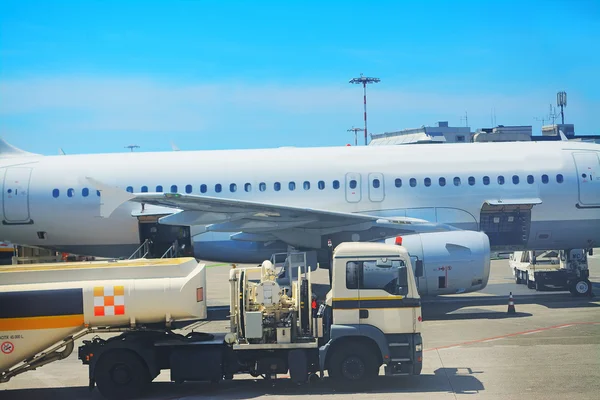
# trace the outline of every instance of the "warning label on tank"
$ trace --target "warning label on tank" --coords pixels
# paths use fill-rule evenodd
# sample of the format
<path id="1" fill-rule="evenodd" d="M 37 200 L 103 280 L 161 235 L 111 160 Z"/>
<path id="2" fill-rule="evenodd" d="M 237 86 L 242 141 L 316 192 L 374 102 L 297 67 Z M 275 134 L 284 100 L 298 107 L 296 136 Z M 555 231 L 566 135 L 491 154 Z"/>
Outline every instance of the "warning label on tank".
<path id="1" fill-rule="evenodd" d="M 15 347 L 13 343 L 8 341 L 4 341 L 0 346 L 0 351 L 4 354 L 9 354 L 13 352 Z"/>

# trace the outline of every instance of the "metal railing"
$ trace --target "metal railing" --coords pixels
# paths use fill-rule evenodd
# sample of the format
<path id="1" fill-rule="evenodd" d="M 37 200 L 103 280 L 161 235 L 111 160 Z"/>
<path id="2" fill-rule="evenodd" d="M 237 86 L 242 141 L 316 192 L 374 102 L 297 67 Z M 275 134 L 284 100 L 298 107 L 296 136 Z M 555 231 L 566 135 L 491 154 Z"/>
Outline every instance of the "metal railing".
<path id="1" fill-rule="evenodd" d="M 179 245 L 178 240 L 175 240 L 172 244 L 163 254 L 160 258 L 162 259 L 165 258 L 173 258 L 177 257 L 178 253 Z"/>
<path id="2" fill-rule="evenodd" d="M 136 250 L 128 259 L 130 260 L 133 259 L 145 258 L 150 252 L 150 244 L 148 239 L 146 239 Z"/>

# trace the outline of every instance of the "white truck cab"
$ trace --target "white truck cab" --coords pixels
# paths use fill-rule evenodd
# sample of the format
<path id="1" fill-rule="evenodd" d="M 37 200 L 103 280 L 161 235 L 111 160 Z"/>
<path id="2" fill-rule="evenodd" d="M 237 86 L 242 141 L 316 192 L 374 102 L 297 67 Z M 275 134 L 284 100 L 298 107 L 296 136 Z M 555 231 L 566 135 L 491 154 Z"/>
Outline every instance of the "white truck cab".
<path id="1" fill-rule="evenodd" d="M 416 285 L 410 258 L 405 248 L 400 246 L 372 243 L 350 243 L 341 243 L 333 253 L 333 272 L 332 287 L 326 298 L 326 307 L 329 312 L 330 323 L 325 325 L 325 338 L 328 343 L 321 348 L 321 352 L 335 350 L 336 357 L 321 357 L 331 376 L 335 377 L 347 374 L 344 365 L 349 364 L 339 359 L 353 360 L 354 365 L 363 363 L 369 374 L 377 374 L 380 366 L 384 364 L 386 375 L 406 375 L 419 374 L 422 368 L 421 309 L 421 301 Z M 418 266 L 416 275 L 422 275 L 422 267 Z"/>

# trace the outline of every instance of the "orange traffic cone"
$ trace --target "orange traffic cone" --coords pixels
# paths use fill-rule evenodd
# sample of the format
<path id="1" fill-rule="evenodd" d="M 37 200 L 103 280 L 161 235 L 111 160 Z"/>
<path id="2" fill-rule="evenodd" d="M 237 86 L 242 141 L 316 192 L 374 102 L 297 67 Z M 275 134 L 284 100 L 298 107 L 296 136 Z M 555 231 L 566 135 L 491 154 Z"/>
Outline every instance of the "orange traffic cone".
<path id="1" fill-rule="evenodd" d="M 516 313 L 512 292 L 510 292 L 509 297 L 508 305 L 508 309 L 507 313 L 509 314 L 513 314 Z"/>

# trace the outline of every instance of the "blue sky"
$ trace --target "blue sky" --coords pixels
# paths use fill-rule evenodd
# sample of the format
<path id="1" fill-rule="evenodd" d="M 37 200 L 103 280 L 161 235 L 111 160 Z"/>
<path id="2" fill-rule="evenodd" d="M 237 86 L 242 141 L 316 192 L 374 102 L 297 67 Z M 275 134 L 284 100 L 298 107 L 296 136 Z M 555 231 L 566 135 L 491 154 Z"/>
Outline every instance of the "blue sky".
<path id="1" fill-rule="evenodd" d="M 531 125 L 539 132 L 542 116 L 546 118 L 559 90 L 567 91 L 566 122 L 574 123 L 578 134 L 600 134 L 600 125 L 593 120 L 600 109 L 600 4 L 597 0 L 547 1 L 302 1 L 49 1 L 0 1 L 0 136 L 19 148 L 43 154 L 56 154 L 60 146 L 68 153 L 122 152 L 129 143 L 141 146 L 140 151 L 169 151 L 173 141 L 181 150 L 342 145 L 354 141 L 347 128 L 362 126 L 362 89 L 347 82 L 361 73 L 381 78 L 381 82 L 368 88 L 368 118 L 370 134 L 450 121 L 450 125 L 462 125 L 465 110 L 472 129 L 490 126 L 492 108 L 500 125 Z"/>

